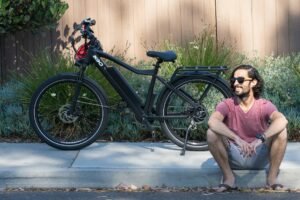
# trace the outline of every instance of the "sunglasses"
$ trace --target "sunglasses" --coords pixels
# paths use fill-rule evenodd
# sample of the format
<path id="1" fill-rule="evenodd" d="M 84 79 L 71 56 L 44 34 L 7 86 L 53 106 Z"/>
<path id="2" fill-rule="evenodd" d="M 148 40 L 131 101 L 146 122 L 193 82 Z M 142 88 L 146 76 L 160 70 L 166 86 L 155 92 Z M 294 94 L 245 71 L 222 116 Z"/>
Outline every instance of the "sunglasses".
<path id="1" fill-rule="evenodd" d="M 246 79 L 243 77 L 234 77 L 230 79 L 231 84 L 234 84 L 236 80 L 237 81 L 238 81 L 239 84 L 242 84 L 246 81 L 251 81 L 254 79 Z"/>

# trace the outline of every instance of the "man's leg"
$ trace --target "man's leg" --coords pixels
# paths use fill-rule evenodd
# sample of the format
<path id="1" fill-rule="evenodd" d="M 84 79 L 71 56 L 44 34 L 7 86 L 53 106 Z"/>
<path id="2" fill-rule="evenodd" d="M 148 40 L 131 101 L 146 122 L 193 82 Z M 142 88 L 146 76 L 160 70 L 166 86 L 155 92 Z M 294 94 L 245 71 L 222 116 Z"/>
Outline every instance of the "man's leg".
<path id="1" fill-rule="evenodd" d="M 270 149 L 270 165 L 269 172 L 267 178 L 267 185 L 271 185 L 270 186 L 276 183 L 277 176 L 279 171 L 279 168 L 284 156 L 286 148 L 287 142 L 287 131 L 285 128 L 282 132 L 272 138 Z"/>
<path id="2" fill-rule="evenodd" d="M 210 129 L 208 129 L 207 134 L 207 139 L 209 150 L 218 164 L 223 174 L 223 183 L 229 185 L 229 186 L 233 186 L 235 182 L 235 178 L 233 173 L 230 167 L 228 160 L 228 154 L 226 148 L 224 144 L 223 137 L 220 135 L 215 133 Z"/>

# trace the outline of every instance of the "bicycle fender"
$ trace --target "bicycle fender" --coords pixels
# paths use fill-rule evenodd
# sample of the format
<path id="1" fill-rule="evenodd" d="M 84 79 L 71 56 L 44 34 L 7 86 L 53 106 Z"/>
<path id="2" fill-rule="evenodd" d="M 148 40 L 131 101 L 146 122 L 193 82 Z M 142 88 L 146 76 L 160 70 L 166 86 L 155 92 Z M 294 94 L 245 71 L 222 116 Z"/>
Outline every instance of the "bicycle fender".
<path id="1" fill-rule="evenodd" d="M 218 75 L 217 74 L 206 71 L 185 71 L 184 73 L 178 74 L 174 74 L 171 78 L 170 82 L 168 82 L 172 84 L 174 83 L 181 79 L 188 77 L 200 77 L 198 78 L 208 77 L 214 79 L 225 87 L 230 88 L 230 87 L 227 82 Z"/>

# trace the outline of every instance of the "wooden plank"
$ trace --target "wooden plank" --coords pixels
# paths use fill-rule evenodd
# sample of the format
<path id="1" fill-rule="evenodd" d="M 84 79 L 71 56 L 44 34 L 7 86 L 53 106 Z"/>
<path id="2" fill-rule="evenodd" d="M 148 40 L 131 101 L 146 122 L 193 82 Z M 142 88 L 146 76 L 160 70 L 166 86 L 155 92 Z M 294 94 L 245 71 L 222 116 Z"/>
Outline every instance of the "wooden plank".
<path id="1" fill-rule="evenodd" d="M 295 52 L 300 50 L 300 41 L 299 37 L 300 33 L 299 19 L 299 15 L 300 1 L 298 0 L 290 0 L 289 3 L 289 43 L 290 48 L 289 51 L 291 52 Z"/>
<path id="2" fill-rule="evenodd" d="M 127 6 L 131 6 L 132 4 L 127 5 L 125 1 L 123 0 L 114 0 L 109 2 L 109 14 L 110 14 L 108 19 L 109 24 L 108 31 L 109 41 L 111 48 L 113 48 L 119 53 L 117 54 L 124 53 L 124 52 L 126 41 L 123 40 L 126 38 L 124 38 L 122 29 L 123 17 L 122 15 L 124 6 L 130 11 L 126 13 L 130 15 L 127 17 L 133 18 L 133 8 Z M 133 50 L 134 52 L 133 44 L 134 46 L 134 42 L 133 40 L 131 41 Z M 126 29 L 123 31 L 127 31 Z M 129 25 L 132 26 L 132 25 L 133 24 Z"/>
<path id="3" fill-rule="evenodd" d="M 134 22 L 134 56 L 136 59 L 136 61 L 145 60 L 147 57 L 145 51 L 146 53 L 146 47 L 144 47 L 144 45 L 146 38 L 146 26 L 145 7 L 145 1 L 143 0 L 134 0 L 133 18 Z"/>
<path id="4" fill-rule="evenodd" d="M 276 8 L 277 15 L 276 16 L 276 23 L 277 31 L 276 29 L 277 35 L 277 50 L 278 54 L 287 54 L 289 50 L 289 17 L 288 19 L 289 11 L 289 1 L 283 0 L 277 0 L 276 3 L 277 3 Z"/>
<path id="5" fill-rule="evenodd" d="M 277 42 L 276 23 L 276 1 L 272 0 L 265 0 L 264 3 L 264 21 L 265 19 L 264 26 L 264 37 L 261 39 L 263 39 L 265 48 L 264 55 L 277 55 Z"/>
<path id="6" fill-rule="evenodd" d="M 98 11 L 101 11 L 99 12 L 98 13 L 98 21 L 101 23 L 98 23 L 99 35 L 100 35 L 99 39 L 100 39 L 102 44 L 105 51 L 110 51 L 112 47 L 110 40 L 111 36 L 109 34 L 110 29 L 112 28 L 109 21 L 110 13 L 109 1 L 105 0 L 99 0 L 98 3 Z"/>
<path id="7" fill-rule="evenodd" d="M 147 50 L 152 50 L 157 48 L 158 46 L 158 28 L 157 30 L 158 25 L 157 18 L 157 12 L 156 5 L 158 2 L 158 0 L 146 0 L 145 3 L 145 15 L 146 21 L 145 23 L 147 24 L 146 29 L 146 38 L 144 46 L 145 46 Z"/>
<path id="8" fill-rule="evenodd" d="M 5 68 L 4 63 L 4 39 L 5 39 L 4 36 L 0 36 L 0 84 L 3 84 L 4 82 L 4 66 Z"/>
<path id="9" fill-rule="evenodd" d="M 107 20 L 106 20 L 105 16 L 107 16 L 106 14 L 107 10 L 105 2 L 107 0 L 97 0 L 97 10 L 98 10 L 96 22 L 97 29 L 98 33 L 97 36 L 100 41 L 102 44 L 105 51 L 108 51 L 107 46 L 107 40 L 105 32 L 106 24 L 108 24 Z"/>
<path id="10" fill-rule="evenodd" d="M 208 0 L 202 0 L 203 5 L 204 7 L 202 17 L 203 15 L 204 20 L 204 24 L 205 26 L 209 26 L 213 31 L 216 31 L 216 2 L 215 0 L 211 0 L 207 1 Z"/>
<path id="11" fill-rule="evenodd" d="M 84 19 L 87 18 L 86 11 L 86 1 L 84 0 L 77 0 L 73 1 L 73 12 L 74 12 L 73 14 L 74 22 L 80 22 Z"/>
<path id="12" fill-rule="evenodd" d="M 216 14 L 217 20 L 216 24 L 217 24 L 216 30 L 217 34 L 217 42 L 220 43 L 225 43 L 234 47 L 239 50 L 240 50 L 239 43 L 241 39 L 240 34 L 240 21 L 239 23 L 240 17 L 239 2 L 236 0 L 227 0 L 225 4 L 225 2 L 221 0 L 217 0 L 216 3 Z"/>
<path id="13" fill-rule="evenodd" d="M 121 15 L 122 22 L 121 20 L 121 26 L 117 27 L 114 28 L 114 31 L 118 32 L 122 35 L 120 35 L 122 43 L 121 48 L 123 49 L 128 48 L 127 53 L 128 58 L 134 58 L 135 54 L 134 45 L 134 28 L 133 30 L 134 24 L 134 9 L 135 4 L 134 0 L 122 0 Z"/>
<path id="14" fill-rule="evenodd" d="M 73 30 L 73 26 L 76 22 L 78 24 L 81 22 L 82 18 L 80 17 L 79 16 L 78 12 L 83 12 L 80 10 L 80 6 L 77 5 L 80 4 L 81 0 L 80 1 L 72 0 L 67 0 L 69 5 L 69 8 L 64 15 L 60 28 L 59 43 L 59 50 L 62 51 L 67 47 L 71 48 L 71 46 L 67 41 Z M 82 9 L 84 13 L 84 8 L 82 8 Z"/>
<path id="15" fill-rule="evenodd" d="M 239 49 L 241 53 L 248 54 L 249 56 L 253 56 L 253 30 L 252 11 L 252 3 L 251 5 L 252 0 L 244 0 L 239 2 L 240 6 L 240 17 L 239 15 L 240 21 L 239 20 L 240 26 L 240 32 L 241 34 L 239 46 L 240 47 Z"/>
<path id="16" fill-rule="evenodd" d="M 31 44 L 33 44 L 35 39 L 33 36 L 32 32 L 26 31 L 20 31 L 15 34 L 16 48 L 16 68 L 14 72 L 17 73 L 23 73 L 28 67 L 30 60 L 36 52 L 36 47 Z"/>
<path id="17" fill-rule="evenodd" d="M 181 11 L 181 22 L 182 39 L 181 39 L 183 43 L 186 43 L 191 41 L 192 39 L 193 41 L 193 1 L 191 0 L 186 0 L 184 1 L 180 1 Z"/>
<path id="18" fill-rule="evenodd" d="M 34 49 L 33 54 L 34 55 L 36 55 L 43 51 L 48 50 L 46 51 L 50 50 L 51 53 L 51 39 L 50 30 L 45 28 L 41 28 L 35 32 L 31 32 L 25 33 L 25 37 L 30 38 L 32 38 L 32 40 L 28 40 L 28 42 L 24 42 L 23 45 L 25 49 Z M 26 58 L 26 55 L 25 56 Z"/>
<path id="19" fill-rule="evenodd" d="M 181 19 L 180 0 L 169 0 L 168 4 L 169 4 L 168 10 L 169 14 L 169 21 L 170 31 L 169 40 L 173 43 L 177 44 L 181 44 L 182 43 L 181 38 L 181 32 L 182 34 L 181 27 L 182 29 L 181 24 L 182 22 Z"/>
<path id="20" fill-rule="evenodd" d="M 241 17 L 243 14 L 240 9 L 240 1 L 238 0 L 231 0 L 231 6 L 229 10 L 228 9 L 229 21 L 229 30 L 230 44 L 228 45 L 231 45 L 239 51 L 241 51 L 241 34 L 242 36 L 241 29 Z M 226 43 L 226 40 L 225 41 Z"/>
<path id="21" fill-rule="evenodd" d="M 13 34 L 7 34 L 4 41 L 4 66 L 3 70 L 4 78 L 5 79 L 7 80 L 9 77 L 9 72 L 12 71 L 16 71 L 17 65 L 16 45 L 15 39 L 15 35 Z"/>
<path id="22" fill-rule="evenodd" d="M 252 3 L 252 9 L 253 33 L 253 49 L 256 55 L 261 56 L 265 56 L 265 45 L 264 41 L 265 29 L 265 23 L 264 16 L 265 6 L 264 1 L 258 0 L 253 0 Z"/>
<path id="23" fill-rule="evenodd" d="M 194 36 L 198 36 L 204 32 L 202 31 L 210 31 L 215 32 L 216 22 L 215 3 L 215 1 L 213 0 L 193 0 L 193 34 Z"/>
<path id="24" fill-rule="evenodd" d="M 62 44 L 64 43 L 63 39 L 61 35 L 62 35 L 63 25 L 63 19 L 60 19 L 55 29 L 51 30 L 51 50 L 52 48 L 53 52 L 57 52 L 60 51 L 61 47 L 63 46 Z"/>
<path id="25" fill-rule="evenodd" d="M 167 40 L 169 36 L 170 31 L 169 24 L 169 4 L 168 0 L 157 0 L 157 6 L 156 4 L 157 14 L 157 24 L 158 38 L 158 42 L 161 44 Z"/>
<path id="26" fill-rule="evenodd" d="M 227 1 L 227 2 L 224 6 L 222 2 L 222 0 L 216 0 L 216 24 L 217 40 L 219 41 L 223 41 L 226 39 L 230 38 L 229 29 L 229 18 L 227 15 L 229 9 L 231 4 L 231 1 Z"/>

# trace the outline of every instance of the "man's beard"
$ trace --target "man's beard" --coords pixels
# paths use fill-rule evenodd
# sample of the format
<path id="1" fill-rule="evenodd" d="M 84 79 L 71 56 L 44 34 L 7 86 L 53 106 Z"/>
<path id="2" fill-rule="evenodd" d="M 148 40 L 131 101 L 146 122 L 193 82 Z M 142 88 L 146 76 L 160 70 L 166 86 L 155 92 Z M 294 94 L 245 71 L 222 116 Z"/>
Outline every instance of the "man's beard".
<path id="1" fill-rule="evenodd" d="M 241 99 L 248 98 L 250 94 L 250 89 L 249 91 L 241 93 L 242 94 L 237 94 L 235 93 L 237 97 Z"/>

